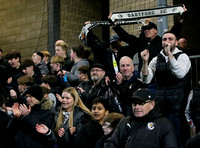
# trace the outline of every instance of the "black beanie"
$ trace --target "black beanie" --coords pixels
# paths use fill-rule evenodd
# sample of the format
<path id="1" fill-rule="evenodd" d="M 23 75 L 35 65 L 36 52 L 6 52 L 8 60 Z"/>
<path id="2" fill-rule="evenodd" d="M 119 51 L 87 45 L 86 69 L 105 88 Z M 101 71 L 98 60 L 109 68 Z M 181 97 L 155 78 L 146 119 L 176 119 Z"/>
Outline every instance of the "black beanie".
<path id="1" fill-rule="evenodd" d="M 29 86 L 31 87 L 27 88 L 26 94 L 29 94 L 34 97 L 38 100 L 41 101 L 43 98 L 43 93 L 42 88 L 38 85 L 32 85 L 34 86 Z"/>

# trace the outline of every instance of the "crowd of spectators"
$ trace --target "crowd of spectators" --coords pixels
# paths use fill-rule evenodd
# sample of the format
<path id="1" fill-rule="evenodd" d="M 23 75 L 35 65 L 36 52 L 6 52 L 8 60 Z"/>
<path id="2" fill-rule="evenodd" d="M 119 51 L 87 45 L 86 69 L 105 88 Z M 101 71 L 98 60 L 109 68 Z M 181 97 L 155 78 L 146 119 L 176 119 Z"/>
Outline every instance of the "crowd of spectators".
<path id="1" fill-rule="evenodd" d="M 157 26 L 152 22 L 143 27 L 139 37 L 128 34 L 121 26 L 113 24 L 113 29 L 117 35 L 111 36 L 109 41 L 110 47 L 106 46 L 104 42 L 102 42 L 93 34 L 92 30 L 88 33 L 87 40 L 87 46 L 94 52 L 94 59 L 88 61 L 89 50 L 85 50 L 83 45 L 76 45 L 70 48 L 62 39 L 55 42 L 55 55 L 50 55 L 49 51 L 35 51 L 30 58 L 22 58 L 20 52 L 14 49 L 10 51 L 4 56 L 2 49 L 0 52 L 0 147 L 7 148 L 13 147 L 24 148 L 57 148 L 64 147 L 79 148 L 132 147 L 143 148 L 145 147 L 188 148 L 200 143 L 199 137 L 200 125 L 200 100 L 199 85 L 195 89 L 191 91 L 190 82 L 190 73 L 191 63 L 188 56 L 184 51 L 181 42 L 183 38 L 178 41 L 178 36 L 181 30 L 183 23 L 183 18 L 181 17 L 178 23 L 169 31 L 164 33 L 162 37 L 158 36 Z M 133 57 L 136 53 L 139 53 L 139 70 L 135 70 L 134 66 Z M 126 45 L 122 46 L 122 40 Z M 185 12 L 187 10 L 184 5 Z"/>

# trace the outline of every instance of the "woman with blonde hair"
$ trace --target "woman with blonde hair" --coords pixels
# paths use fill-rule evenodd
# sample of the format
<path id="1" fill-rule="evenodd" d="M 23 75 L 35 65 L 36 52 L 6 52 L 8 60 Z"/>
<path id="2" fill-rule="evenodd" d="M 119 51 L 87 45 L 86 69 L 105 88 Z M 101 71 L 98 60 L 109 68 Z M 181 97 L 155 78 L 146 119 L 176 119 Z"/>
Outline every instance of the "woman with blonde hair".
<path id="1" fill-rule="evenodd" d="M 84 105 L 77 92 L 75 88 L 71 87 L 67 88 L 65 88 L 62 93 L 61 107 L 60 110 L 57 120 L 55 130 L 54 132 L 57 138 L 57 143 L 59 148 L 62 147 L 74 147 L 74 138 L 84 124 L 88 123 L 89 120 L 90 122 L 91 117 L 91 113 L 89 109 Z M 50 135 L 51 131 L 47 128 L 42 125 L 37 125 L 36 128 L 38 132 L 45 134 L 48 136 Z"/>

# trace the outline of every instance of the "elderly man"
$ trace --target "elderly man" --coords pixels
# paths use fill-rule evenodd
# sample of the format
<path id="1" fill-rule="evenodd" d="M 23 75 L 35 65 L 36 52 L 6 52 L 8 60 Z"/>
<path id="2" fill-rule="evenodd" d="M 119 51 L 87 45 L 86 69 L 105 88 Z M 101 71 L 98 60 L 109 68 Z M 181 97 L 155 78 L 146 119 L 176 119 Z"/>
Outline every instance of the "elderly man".
<path id="1" fill-rule="evenodd" d="M 177 41 L 176 37 L 172 32 L 168 31 L 169 32 L 165 32 L 162 38 L 162 43 L 163 49 L 158 56 L 152 59 L 148 66 L 149 55 L 149 51 L 145 49 L 142 53 L 141 51 L 141 56 L 143 60 L 143 65 L 141 73 L 141 77 L 144 83 L 148 84 L 152 79 L 154 77 L 155 77 L 157 88 L 155 97 L 156 101 L 161 108 L 163 114 L 173 121 L 176 127 L 177 133 L 180 137 L 180 128 L 181 126 L 180 115 L 179 113 L 184 110 L 181 110 L 186 100 L 184 100 L 187 91 L 191 89 L 187 87 L 190 86 L 190 77 L 189 79 L 190 74 L 189 72 L 191 65 L 189 57 L 184 53 L 177 48 Z"/>
<path id="2" fill-rule="evenodd" d="M 152 95 L 148 90 L 144 89 L 138 89 L 131 97 L 133 115 L 126 117 L 121 120 L 112 136 L 107 140 L 104 146 L 106 148 L 121 148 L 119 147 L 129 148 L 133 147 L 142 148 L 148 147 L 149 148 L 157 147 L 158 148 L 162 147 L 169 148 L 177 148 L 177 143 L 175 131 L 173 125 L 168 119 L 164 118 L 160 112 L 158 107 L 156 104 Z"/>
<path id="3" fill-rule="evenodd" d="M 81 96 L 81 98 L 85 105 L 89 108 L 91 108 L 91 103 L 95 98 L 99 97 L 103 99 L 108 99 L 110 103 L 111 109 L 111 111 L 120 112 L 121 112 L 121 107 L 118 101 L 118 94 L 112 86 L 108 84 L 107 85 L 105 79 L 105 75 L 106 73 L 105 68 L 102 64 L 96 63 L 91 67 L 90 75 L 91 77 L 91 81 L 87 81 L 82 83 L 81 84 L 77 89 L 79 89 L 79 92 Z"/>

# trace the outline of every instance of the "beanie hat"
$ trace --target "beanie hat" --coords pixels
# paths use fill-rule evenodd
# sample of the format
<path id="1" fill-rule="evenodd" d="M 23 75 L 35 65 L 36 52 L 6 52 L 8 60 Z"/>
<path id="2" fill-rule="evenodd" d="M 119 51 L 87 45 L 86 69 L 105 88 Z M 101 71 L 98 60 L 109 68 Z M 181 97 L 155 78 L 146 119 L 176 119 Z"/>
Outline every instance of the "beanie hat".
<path id="1" fill-rule="evenodd" d="M 38 85 L 33 85 L 29 87 L 28 87 L 26 92 L 25 93 L 25 94 L 29 94 L 34 97 L 38 100 L 41 101 L 43 98 L 43 93 L 42 88 Z"/>

